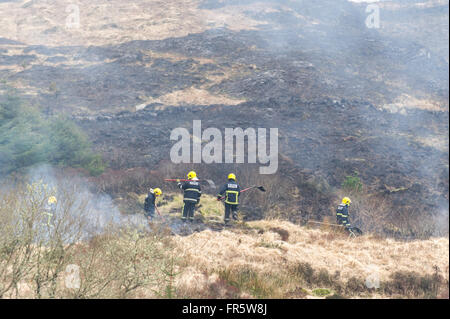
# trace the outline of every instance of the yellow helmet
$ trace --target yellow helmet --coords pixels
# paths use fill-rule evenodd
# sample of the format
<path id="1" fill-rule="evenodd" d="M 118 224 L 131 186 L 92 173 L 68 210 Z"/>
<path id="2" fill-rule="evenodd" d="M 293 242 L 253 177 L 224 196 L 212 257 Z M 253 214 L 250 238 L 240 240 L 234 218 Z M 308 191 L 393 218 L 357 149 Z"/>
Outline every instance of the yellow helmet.
<path id="1" fill-rule="evenodd" d="M 155 188 L 154 191 L 154 193 L 156 196 L 160 196 L 162 194 L 162 190 L 159 188 Z"/>
<path id="2" fill-rule="evenodd" d="M 351 201 L 349 197 L 344 197 L 342 200 L 342 204 L 349 205 L 351 204 Z"/>
<path id="3" fill-rule="evenodd" d="M 229 179 L 236 180 L 236 178 L 235 174 L 231 173 L 228 175 L 228 179 L 231 180 Z"/>
<path id="4" fill-rule="evenodd" d="M 192 179 L 196 177 L 197 177 L 197 175 L 195 171 L 190 171 L 187 175 L 188 179 Z"/>
<path id="5" fill-rule="evenodd" d="M 50 196 L 48 199 L 48 204 L 56 204 L 57 202 L 57 200 L 55 196 Z"/>

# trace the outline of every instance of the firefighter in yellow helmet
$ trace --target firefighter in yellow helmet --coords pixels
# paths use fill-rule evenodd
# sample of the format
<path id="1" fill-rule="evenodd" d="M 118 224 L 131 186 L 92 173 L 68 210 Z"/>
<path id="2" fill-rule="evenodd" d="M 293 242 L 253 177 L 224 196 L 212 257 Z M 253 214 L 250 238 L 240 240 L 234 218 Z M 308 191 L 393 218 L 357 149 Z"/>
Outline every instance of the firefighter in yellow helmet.
<path id="1" fill-rule="evenodd" d="M 197 177 L 196 171 L 190 171 L 187 175 L 188 180 L 182 183 L 178 180 L 178 187 L 184 191 L 182 218 L 183 223 L 184 222 L 188 221 L 192 222 L 193 220 L 196 204 L 200 203 L 201 191 L 200 182 Z"/>
<path id="2" fill-rule="evenodd" d="M 240 185 L 236 182 L 236 178 L 235 174 L 231 173 L 228 176 L 228 181 L 220 190 L 217 196 L 217 200 L 221 200 L 225 196 L 225 211 L 224 220 L 225 224 L 228 224 L 230 220 L 230 213 L 233 219 L 233 220 L 237 220 L 237 214 L 239 201 L 240 189 Z"/>
<path id="3" fill-rule="evenodd" d="M 149 192 L 145 200 L 144 205 L 145 214 L 144 214 L 147 219 L 151 220 L 153 219 L 155 215 L 156 203 L 156 197 L 161 196 L 162 192 L 160 188 L 150 188 Z"/>
<path id="4" fill-rule="evenodd" d="M 336 211 L 337 224 L 342 225 L 348 230 L 351 230 L 351 225 L 349 221 L 349 207 L 351 203 L 351 202 L 350 198 L 346 197 L 344 197 L 338 207 Z"/>
<path id="5" fill-rule="evenodd" d="M 56 217 L 56 213 L 57 199 L 55 196 L 50 196 L 47 201 L 46 210 L 45 214 L 47 215 L 47 225 L 51 227 L 53 227 L 54 222 Z"/>

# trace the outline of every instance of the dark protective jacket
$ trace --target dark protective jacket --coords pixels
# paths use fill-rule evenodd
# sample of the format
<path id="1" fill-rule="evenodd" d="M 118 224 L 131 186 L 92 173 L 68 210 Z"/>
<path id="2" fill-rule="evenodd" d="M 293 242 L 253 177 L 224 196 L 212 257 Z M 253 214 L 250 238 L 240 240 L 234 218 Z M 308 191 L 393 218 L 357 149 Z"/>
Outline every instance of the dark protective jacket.
<path id="1" fill-rule="evenodd" d="M 156 197 L 154 193 L 153 192 L 149 192 L 145 200 L 144 205 L 144 209 L 145 211 L 149 211 L 153 209 L 154 209 L 155 205 L 155 201 Z"/>
<path id="2" fill-rule="evenodd" d="M 227 184 L 226 184 L 221 188 L 219 192 L 218 197 L 222 197 L 225 196 L 225 203 L 235 205 L 239 205 L 240 187 L 237 182 L 233 180 L 229 180 Z"/>
<path id="3" fill-rule="evenodd" d="M 201 191 L 200 182 L 196 180 L 189 180 L 191 181 L 186 181 L 182 183 L 179 183 L 178 186 L 180 189 L 184 190 L 184 201 L 196 202 L 197 204 L 200 200 L 201 195 Z"/>
<path id="4" fill-rule="evenodd" d="M 349 217 L 349 214 L 348 205 L 344 204 L 340 204 L 337 209 L 336 212 L 337 223 L 342 224 L 345 226 L 349 226 L 350 225 L 348 217 Z"/>

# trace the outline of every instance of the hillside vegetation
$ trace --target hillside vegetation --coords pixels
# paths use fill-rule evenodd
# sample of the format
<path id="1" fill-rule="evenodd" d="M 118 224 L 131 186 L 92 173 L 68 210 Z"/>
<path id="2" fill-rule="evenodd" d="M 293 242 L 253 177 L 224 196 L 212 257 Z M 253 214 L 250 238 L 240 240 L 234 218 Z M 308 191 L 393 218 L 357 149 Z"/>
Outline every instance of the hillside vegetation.
<path id="1" fill-rule="evenodd" d="M 72 182 L 54 187 L 38 182 L 16 186 L 0 193 L 0 297 L 7 298 L 249 298 L 429 298 L 448 297 L 449 266 L 448 262 L 449 238 L 435 238 L 405 242 L 368 235 L 352 239 L 347 234 L 331 229 L 313 229 L 278 220 L 264 220 L 249 222 L 240 221 L 226 228 L 221 222 L 221 206 L 210 196 L 205 197 L 206 204 L 198 212 L 193 224 L 183 224 L 180 220 L 179 196 L 173 194 L 168 196 L 160 208 L 162 214 L 149 226 L 141 214 L 133 214 L 134 224 L 107 218 L 112 211 L 98 211 L 98 197 L 68 195 L 82 192 L 78 183 Z M 46 207 L 46 198 L 57 193 L 59 200 L 55 215 L 49 218 L 49 211 Z M 73 266 L 77 269 L 78 286 L 67 285 Z M 143 196 L 137 196 L 136 200 L 139 207 Z M 93 226 L 101 220 L 101 228 Z"/>
<path id="2" fill-rule="evenodd" d="M 95 149 L 115 172 L 126 175 L 131 168 L 145 172 L 160 171 L 170 162 L 171 130 L 180 127 L 191 130 L 193 121 L 202 119 L 204 128 L 279 128 L 279 170 L 273 175 L 270 199 L 261 205 L 253 204 L 252 218 L 261 218 L 268 210 L 295 223 L 303 223 L 310 219 L 324 219 L 335 207 L 339 192 L 348 176 L 357 175 L 366 196 L 362 202 L 380 203 L 390 212 L 385 233 L 397 233 L 402 237 L 424 237 L 444 232 L 438 227 L 448 214 L 448 0 L 409 0 L 380 2 L 380 28 L 367 27 L 368 3 L 343 0 L 299 1 L 211 0 L 135 0 L 130 4 L 119 0 L 79 1 L 74 5 L 62 0 L 41 1 L 15 0 L 0 3 L 0 14 L 3 24 L 0 34 L 0 78 L 14 88 L 26 103 L 45 111 L 45 116 L 66 114 L 85 132 Z M 255 172 L 245 163 L 222 164 L 203 164 L 194 167 L 202 177 L 220 180 L 231 171 L 251 182 L 249 175 Z M 70 166 L 93 166 L 94 173 L 102 171 L 98 160 L 81 161 L 69 151 L 67 158 L 48 158 L 51 163 L 65 162 Z M 173 165 L 184 176 L 190 165 Z M 31 151 L 24 159 L 9 162 L 19 164 L 38 152 Z M 79 27 L 68 24 L 79 13 Z M 51 148 L 43 157 L 53 157 Z M 134 193 L 142 185 L 134 185 Z M 25 143 L 18 143 L 19 152 Z"/>
<path id="3" fill-rule="evenodd" d="M 367 236 L 351 240 L 344 234 L 328 230 L 310 229 L 278 220 L 249 222 L 242 228 L 225 230 L 218 232 L 208 230 L 191 235 L 186 238 L 181 236 L 173 238 L 179 253 L 185 257 L 184 269 L 178 280 L 178 294 L 183 297 L 193 297 L 197 296 L 214 297 L 302 298 L 315 296 L 315 289 L 327 289 L 329 297 L 333 295 L 351 297 L 436 297 L 445 295 L 445 287 L 448 283 L 448 258 L 449 244 L 447 238 L 435 238 L 427 240 L 404 242 Z M 368 288 L 378 283 L 380 288 Z"/>
<path id="4" fill-rule="evenodd" d="M 101 157 L 93 152 L 87 137 L 73 122 L 61 116 L 44 116 L 39 109 L 25 105 L 16 95 L 6 94 L 0 96 L 0 174 L 6 174 L 41 163 L 49 163 L 62 166 L 81 167 L 86 168 L 90 174 L 97 175 L 102 173 L 105 167 Z"/>
<path id="5" fill-rule="evenodd" d="M 74 4 L 64 0 L 0 0 L 0 231 L 0 298 L 448 298 L 449 270 L 449 34 L 449 0 L 392 0 L 388 1 L 314 0 L 281 1 L 277 0 L 77 0 Z M 260 174 L 259 168 L 266 165 L 260 153 L 255 163 L 249 137 L 236 138 L 233 146 L 244 145 L 244 161 L 234 149 L 232 161 L 226 160 L 227 140 L 213 151 L 223 151 L 214 163 L 196 160 L 197 147 L 190 143 L 191 163 L 177 163 L 170 154 L 175 142 L 171 135 L 180 128 L 188 130 L 190 142 L 201 141 L 203 155 L 211 141 L 206 128 L 222 134 L 231 128 L 258 132 L 262 129 L 276 129 L 276 172 L 269 175 Z M 177 185 L 165 179 L 183 178 L 194 169 L 200 179 L 212 180 L 217 186 L 204 185 L 193 223 L 183 224 L 180 219 L 183 196 Z M 265 193 L 253 189 L 240 197 L 239 219 L 230 226 L 223 226 L 224 209 L 214 196 L 232 171 L 241 187 L 262 185 Z M 337 206 L 345 195 L 351 197 L 350 222 L 364 232 L 362 237 L 351 238 L 337 226 L 317 227 L 318 223 L 334 223 Z M 150 225 L 144 217 L 143 203 L 150 188 L 161 187 L 163 195 L 156 200 L 161 214 Z M 370 8 L 379 10 L 379 26 L 367 22 L 373 17 Z M 199 139 L 193 127 L 201 119 L 203 135 Z M 54 195 L 58 201 L 47 202 Z"/>

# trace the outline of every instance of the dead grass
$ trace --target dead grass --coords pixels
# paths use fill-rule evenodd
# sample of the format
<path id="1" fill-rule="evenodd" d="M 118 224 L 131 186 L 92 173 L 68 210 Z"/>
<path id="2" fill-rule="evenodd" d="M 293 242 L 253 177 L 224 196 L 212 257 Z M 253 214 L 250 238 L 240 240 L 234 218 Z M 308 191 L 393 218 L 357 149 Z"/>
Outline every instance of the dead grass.
<path id="1" fill-rule="evenodd" d="M 223 95 L 212 94 L 206 90 L 192 87 L 182 90 L 174 91 L 157 98 L 148 98 L 146 102 L 147 104 L 154 103 L 159 103 L 170 106 L 178 106 L 201 105 L 211 105 L 215 104 L 230 105 L 236 105 L 245 102 L 245 100 L 234 99 Z"/>
<path id="2" fill-rule="evenodd" d="M 318 288 L 331 288 L 335 291 L 349 295 L 364 295 L 371 292 L 364 283 L 369 276 L 376 275 L 381 283 L 386 283 L 380 293 L 384 296 L 402 295 L 407 296 L 424 296 L 434 290 L 432 277 L 436 275 L 436 269 L 440 270 L 441 282 L 448 282 L 448 267 L 449 245 L 448 238 L 438 238 L 409 242 L 404 242 L 367 236 L 351 239 L 344 235 L 334 234 L 321 230 L 304 228 L 285 221 L 272 220 L 251 222 L 247 223 L 249 231 L 238 229 L 216 232 L 208 230 L 185 237 L 174 237 L 176 249 L 188 262 L 189 267 L 188 272 L 202 272 L 204 280 L 203 288 L 195 287 L 195 292 L 204 289 L 208 291 L 210 276 L 220 276 L 212 282 L 222 279 L 242 293 L 255 297 L 285 298 L 303 284 Z M 189 295 L 189 280 L 183 282 L 183 295 Z M 282 234 L 289 234 L 288 238 L 280 236 L 280 229 Z M 240 276 L 246 277 L 249 282 L 245 282 Z M 263 281 L 267 286 L 261 287 Z M 194 285 L 200 285 L 197 280 Z"/>
<path id="3" fill-rule="evenodd" d="M 406 110 L 410 109 L 414 109 L 430 111 L 434 111 L 449 112 L 448 104 L 443 104 L 439 101 L 435 101 L 431 99 L 422 99 L 411 96 L 407 94 L 403 94 L 398 96 L 393 103 L 384 105 L 383 108 L 387 110 L 392 113 L 398 113 L 405 114 Z"/>
<path id="4" fill-rule="evenodd" d="M 79 5 L 80 15 L 80 28 L 66 28 L 66 20 L 69 15 L 66 11 L 68 3 L 62 0 L 36 1 L 22 0 L 24 1 L 0 3 L 0 18 L 2 25 L 0 36 L 32 45 L 56 46 L 61 45 L 98 45 L 115 44 L 135 40 L 159 40 L 171 37 L 181 37 L 195 33 L 200 33 L 212 28 L 223 27 L 236 31 L 253 29 L 266 22 L 256 20 L 245 14 L 243 6 L 232 6 L 214 10 L 198 9 L 199 0 L 175 0 L 167 1 L 155 0 L 149 1 L 137 0 L 132 3 L 116 0 L 102 0 L 96 1 L 78 0 L 69 4 Z M 271 6 L 262 4 L 256 8 L 246 8 L 253 11 L 257 10 L 261 11 Z"/>

